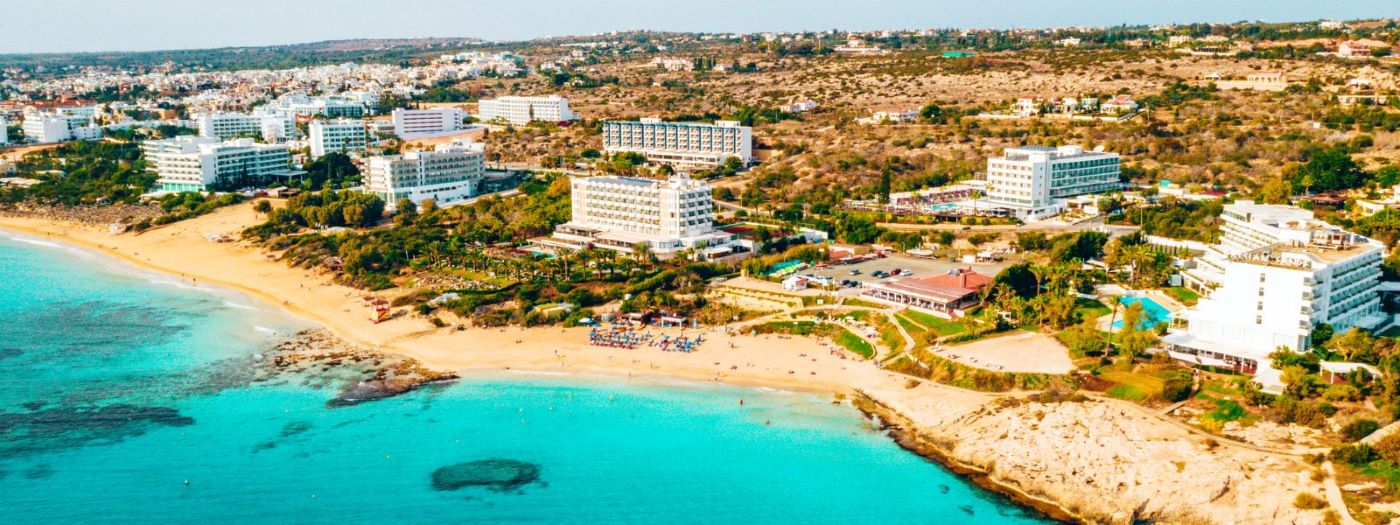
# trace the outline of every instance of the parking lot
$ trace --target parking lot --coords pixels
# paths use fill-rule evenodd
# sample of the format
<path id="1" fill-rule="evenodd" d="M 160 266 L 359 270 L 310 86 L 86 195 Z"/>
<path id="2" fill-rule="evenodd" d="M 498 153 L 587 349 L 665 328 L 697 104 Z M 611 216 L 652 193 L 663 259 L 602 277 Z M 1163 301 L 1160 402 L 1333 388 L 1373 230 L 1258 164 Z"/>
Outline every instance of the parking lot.
<path id="1" fill-rule="evenodd" d="M 953 269 L 969 267 L 980 273 L 994 276 L 1012 262 L 1006 261 L 991 263 L 981 263 L 969 264 L 952 261 L 946 258 L 936 259 L 911 257 L 900 255 L 891 255 L 887 257 L 853 264 L 832 265 L 828 268 L 812 268 L 799 272 L 798 275 L 812 275 L 833 278 L 837 283 L 848 279 L 863 283 L 885 280 L 871 275 L 878 270 L 892 274 L 896 269 L 912 271 L 912 278 L 947 272 Z M 857 295 L 860 289 L 843 287 L 838 294 L 845 295 Z M 851 270 L 859 270 L 859 275 L 851 275 Z"/>

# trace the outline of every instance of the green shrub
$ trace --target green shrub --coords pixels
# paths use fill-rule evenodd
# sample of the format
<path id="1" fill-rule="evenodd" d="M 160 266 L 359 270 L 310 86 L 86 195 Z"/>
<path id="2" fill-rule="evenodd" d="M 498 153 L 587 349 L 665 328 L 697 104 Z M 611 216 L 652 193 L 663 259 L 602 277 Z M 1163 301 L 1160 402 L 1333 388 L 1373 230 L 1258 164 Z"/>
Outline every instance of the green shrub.
<path id="1" fill-rule="evenodd" d="M 1166 372 L 1162 374 L 1163 384 L 1161 393 L 1161 397 L 1167 401 L 1176 402 L 1185 400 L 1190 396 L 1193 383 L 1193 374 L 1190 370 L 1180 369 L 1174 369 Z"/>
<path id="2" fill-rule="evenodd" d="M 1295 508 L 1306 510 L 1316 510 L 1326 508 L 1328 505 L 1326 501 L 1310 493 L 1302 492 L 1297 495 L 1293 504 Z"/>
<path id="3" fill-rule="evenodd" d="M 1347 441 L 1357 441 L 1371 434 L 1380 428 L 1379 422 L 1371 419 L 1357 419 L 1348 424 L 1341 429 L 1341 433 Z"/>

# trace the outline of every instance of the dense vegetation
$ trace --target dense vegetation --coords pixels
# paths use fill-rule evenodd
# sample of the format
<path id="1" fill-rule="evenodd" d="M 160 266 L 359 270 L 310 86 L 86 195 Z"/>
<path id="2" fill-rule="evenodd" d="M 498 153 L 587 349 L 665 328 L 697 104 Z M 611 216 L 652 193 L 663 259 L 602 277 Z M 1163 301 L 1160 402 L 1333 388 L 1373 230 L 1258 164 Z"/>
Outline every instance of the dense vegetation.
<path id="1" fill-rule="evenodd" d="M 81 142 L 64 143 L 50 149 L 26 155 L 16 166 L 16 176 L 36 179 L 42 182 L 27 188 L 0 188 L 0 201 L 13 202 L 28 200 L 44 204 L 68 206 L 110 204 L 133 204 L 152 187 L 156 179 L 155 175 L 148 172 L 139 147 L 135 143 Z"/>

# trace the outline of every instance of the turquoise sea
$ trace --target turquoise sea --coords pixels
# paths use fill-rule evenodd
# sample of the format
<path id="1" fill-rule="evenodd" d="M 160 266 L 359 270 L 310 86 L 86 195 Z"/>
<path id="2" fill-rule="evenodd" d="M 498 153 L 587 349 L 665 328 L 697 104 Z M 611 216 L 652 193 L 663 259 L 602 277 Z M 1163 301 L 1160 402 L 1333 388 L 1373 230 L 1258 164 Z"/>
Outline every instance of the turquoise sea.
<path id="1" fill-rule="evenodd" d="M 323 376 L 259 383 L 248 373 L 257 354 L 306 325 L 234 292 L 192 287 L 94 254 L 0 232 L 0 524 L 73 523 L 820 523 L 1040 523 L 1046 520 L 966 483 L 937 465 L 899 448 L 851 408 L 814 395 L 695 384 L 620 385 L 601 380 L 520 375 L 470 378 L 379 401 L 338 408 L 326 407 L 340 386 Z M 433 478 L 439 468 L 466 463 L 464 480 L 493 479 L 493 485 L 457 487 Z"/>

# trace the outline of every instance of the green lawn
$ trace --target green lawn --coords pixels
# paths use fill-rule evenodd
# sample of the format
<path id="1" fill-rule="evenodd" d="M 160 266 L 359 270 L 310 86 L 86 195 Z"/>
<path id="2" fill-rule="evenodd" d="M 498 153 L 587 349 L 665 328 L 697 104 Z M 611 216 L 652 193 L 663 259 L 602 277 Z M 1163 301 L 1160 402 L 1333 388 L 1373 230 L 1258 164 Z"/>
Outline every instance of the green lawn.
<path id="1" fill-rule="evenodd" d="M 923 335 L 930 329 L 922 325 L 917 323 L 901 314 L 896 314 L 895 318 L 898 323 L 917 341 L 923 340 Z"/>
<path id="2" fill-rule="evenodd" d="M 1077 298 L 1074 312 L 1078 315 L 1080 319 L 1095 319 L 1111 313 L 1111 309 L 1098 300 L 1091 299 Z"/>
<path id="3" fill-rule="evenodd" d="M 1183 304 L 1187 306 L 1195 305 L 1200 297 L 1198 293 L 1184 287 L 1178 286 L 1165 289 L 1165 292 Z"/>
<path id="4" fill-rule="evenodd" d="M 847 298 L 842 304 L 845 306 L 879 308 L 888 308 L 888 306 L 856 298 Z"/>
<path id="5" fill-rule="evenodd" d="M 1128 371 L 1112 366 L 1108 366 L 1101 369 L 1099 376 L 1120 386 L 1128 386 L 1147 394 L 1160 392 L 1164 383 L 1159 377 L 1145 373 Z"/>
<path id="6" fill-rule="evenodd" d="M 1215 400 L 1216 408 L 1204 414 L 1202 418 L 1216 421 L 1222 423 L 1243 419 L 1249 414 L 1243 407 L 1233 400 Z"/>
<path id="7" fill-rule="evenodd" d="M 1106 394 L 1111 397 L 1121 399 L 1133 401 L 1141 401 L 1147 399 L 1147 394 L 1137 387 L 1131 385 L 1121 384 L 1112 387 L 1107 390 Z"/>
<path id="8" fill-rule="evenodd" d="M 831 338 L 835 343 L 851 351 L 868 359 L 874 357 L 876 351 L 871 344 L 843 327 L 830 323 L 823 323 L 819 324 L 812 321 L 774 321 L 755 326 L 755 331 L 759 333 L 782 333 L 803 336 L 823 336 Z"/>
<path id="9" fill-rule="evenodd" d="M 833 339 L 834 342 L 850 351 L 869 359 L 875 357 L 875 350 L 870 343 L 858 336 L 846 330 L 842 329 L 841 333 Z"/>
<path id="10" fill-rule="evenodd" d="M 964 320 L 954 321 L 946 320 L 929 314 L 913 310 L 905 309 L 898 314 L 906 317 L 916 323 L 924 326 L 941 336 L 949 336 L 959 334 L 967 331 L 968 327 Z"/>

